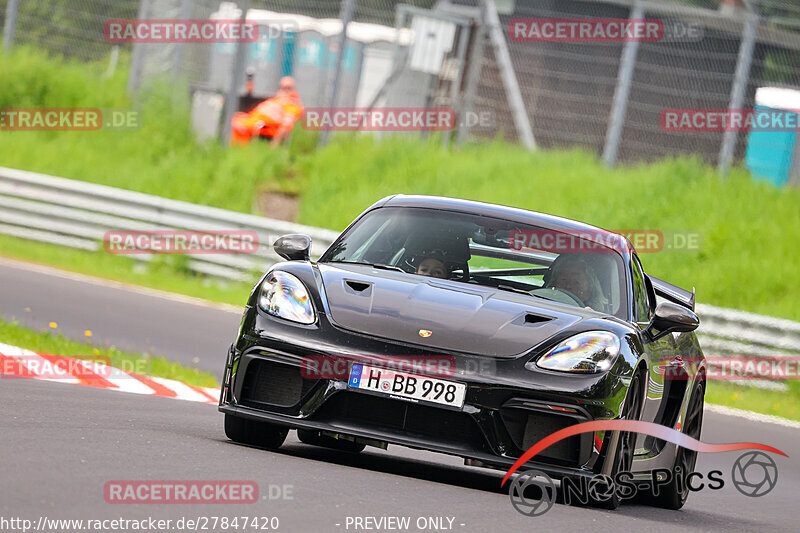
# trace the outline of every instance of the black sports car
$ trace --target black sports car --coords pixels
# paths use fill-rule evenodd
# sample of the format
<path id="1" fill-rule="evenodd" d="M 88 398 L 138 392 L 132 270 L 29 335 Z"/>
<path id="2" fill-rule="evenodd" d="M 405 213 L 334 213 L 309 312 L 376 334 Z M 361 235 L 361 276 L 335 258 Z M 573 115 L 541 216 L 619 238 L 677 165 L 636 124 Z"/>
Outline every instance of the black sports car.
<path id="1" fill-rule="evenodd" d="M 238 337 L 228 354 L 220 401 L 227 436 L 234 441 L 277 449 L 293 428 L 302 442 L 358 452 L 366 445 L 384 447 L 391 443 L 464 457 L 467 464 L 508 469 L 523 452 L 545 436 L 579 422 L 621 418 L 657 422 L 699 439 L 702 422 L 705 362 L 693 330 L 697 328 L 693 293 L 645 274 L 635 251 L 626 238 L 582 223 L 520 209 L 450 198 L 397 195 L 380 200 L 357 218 L 315 263 L 309 260 L 310 238 L 296 234 L 277 239 L 274 250 L 289 261 L 277 264 L 260 279 L 247 302 Z M 546 449 L 527 464 L 557 478 L 631 471 L 636 482 L 648 481 L 655 468 L 693 470 L 696 453 L 655 438 L 630 433 L 600 432 L 571 436 Z M 677 480 L 662 489 L 655 503 L 672 509 L 682 506 L 688 492 Z M 615 496 L 604 505 L 616 508 L 620 500 Z"/>

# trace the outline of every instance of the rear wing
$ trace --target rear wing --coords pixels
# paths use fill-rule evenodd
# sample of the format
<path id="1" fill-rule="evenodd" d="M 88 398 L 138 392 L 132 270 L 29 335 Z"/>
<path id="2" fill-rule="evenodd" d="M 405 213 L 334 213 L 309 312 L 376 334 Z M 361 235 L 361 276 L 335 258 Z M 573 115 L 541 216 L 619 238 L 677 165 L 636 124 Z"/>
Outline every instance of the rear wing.
<path id="1" fill-rule="evenodd" d="M 693 311 L 695 307 L 695 290 L 689 291 L 650 275 L 647 275 L 651 283 L 656 294 L 668 300 L 688 308 Z"/>

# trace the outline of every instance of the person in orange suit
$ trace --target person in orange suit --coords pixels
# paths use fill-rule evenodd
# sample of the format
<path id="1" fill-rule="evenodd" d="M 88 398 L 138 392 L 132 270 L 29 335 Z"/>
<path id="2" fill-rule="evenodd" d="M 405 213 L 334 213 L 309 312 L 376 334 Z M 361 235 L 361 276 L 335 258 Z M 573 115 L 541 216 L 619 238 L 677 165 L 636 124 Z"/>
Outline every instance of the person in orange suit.
<path id="1" fill-rule="evenodd" d="M 248 112 L 238 112 L 233 115 L 231 126 L 231 145 L 238 144 L 246 144 L 255 136 L 261 136 L 271 140 L 269 145 L 273 148 L 279 145 L 289 134 L 297 121 L 302 116 L 304 109 L 300 97 L 295 88 L 295 83 L 292 77 L 287 76 L 280 79 L 278 91 L 274 97 L 265 100 Z"/>

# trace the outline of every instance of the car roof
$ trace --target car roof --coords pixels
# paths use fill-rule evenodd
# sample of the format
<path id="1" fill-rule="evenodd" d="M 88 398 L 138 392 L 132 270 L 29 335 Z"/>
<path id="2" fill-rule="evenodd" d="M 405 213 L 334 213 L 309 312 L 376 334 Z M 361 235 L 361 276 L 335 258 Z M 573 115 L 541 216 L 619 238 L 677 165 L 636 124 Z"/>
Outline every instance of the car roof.
<path id="1" fill-rule="evenodd" d="M 405 195 L 399 194 L 384 198 L 372 206 L 369 210 L 379 207 L 411 207 L 455 211 L 490 217 L 537 226 L 545 229 L 562 230 L 579 233 L 587 233 L 593 236 L 605 239 L 610 236 L 622 237 L 613 241 L 625 243 L 622 247 L 615 247 L 626 259 L 631 250 L 628 240 L 616 233 L 581 222 L 557 216 L 524 209 L 477 201 L 437 196 L 415 195 Z"/>

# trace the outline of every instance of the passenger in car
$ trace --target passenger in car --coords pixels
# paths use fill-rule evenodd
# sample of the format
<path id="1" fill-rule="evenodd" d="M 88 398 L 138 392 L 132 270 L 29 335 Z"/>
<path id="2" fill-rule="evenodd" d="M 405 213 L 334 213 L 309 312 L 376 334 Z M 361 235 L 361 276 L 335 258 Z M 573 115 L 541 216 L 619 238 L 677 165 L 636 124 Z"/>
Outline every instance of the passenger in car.
<path id="1" fill-rule="evenodd" d="M 448 277 L 448 270 L 443 260 L 434 257 L 427 257 L 420 262 L 415 273 L 420 275 L 444 279 Z"/>

